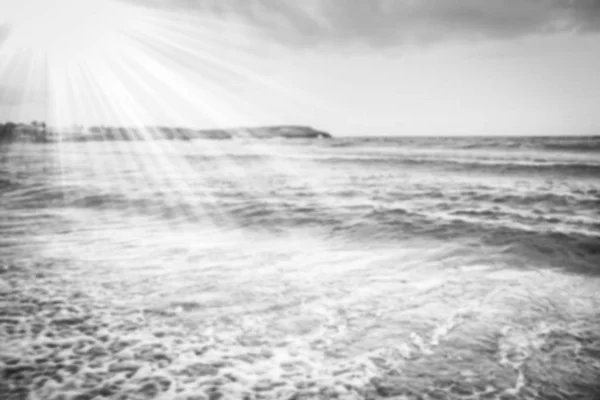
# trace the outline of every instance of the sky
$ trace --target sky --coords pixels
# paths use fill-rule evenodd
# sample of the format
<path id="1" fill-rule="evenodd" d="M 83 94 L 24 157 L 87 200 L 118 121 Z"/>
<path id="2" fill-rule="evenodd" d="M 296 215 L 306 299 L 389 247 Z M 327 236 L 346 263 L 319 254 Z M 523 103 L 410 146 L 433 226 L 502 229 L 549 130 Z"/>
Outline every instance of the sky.
<path id="1" fill-rule="evenodd" d="M 43 120 L 57 128 L 74 124 L 124 126 L 163 125 L 202 128 L 288 124 L 307 125 L 339 135 L 581 135 L 600 133 L 600 11 L 600 0 L 105 0 L 0 0 L 0 121 Z"/>

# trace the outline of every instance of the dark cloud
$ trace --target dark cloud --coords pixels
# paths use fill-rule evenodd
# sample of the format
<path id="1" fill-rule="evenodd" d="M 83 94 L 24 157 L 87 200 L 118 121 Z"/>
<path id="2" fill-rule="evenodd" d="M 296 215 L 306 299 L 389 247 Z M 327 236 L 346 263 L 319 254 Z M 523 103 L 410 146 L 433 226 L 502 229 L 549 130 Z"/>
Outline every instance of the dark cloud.
<path id="1" fill-rule="evenodd" d="M 600 27 L 600 0 L 169 0 L 148 0 L 155 4 L 194 11 L 200 14 L 214 14 L 226 18 L 234 17 L 252 23 L 274 39 L 289 44 L 301 44 L 305 45 L 360 42 L 373 46 L 392 46 L 405 43 L 424 43 L 454 39 L 511 38 L 534 34 L 541 34 L 567 31 L 582 32 L 598 31 Z M 136 2 L 145 0 L 130 0 Z"/>

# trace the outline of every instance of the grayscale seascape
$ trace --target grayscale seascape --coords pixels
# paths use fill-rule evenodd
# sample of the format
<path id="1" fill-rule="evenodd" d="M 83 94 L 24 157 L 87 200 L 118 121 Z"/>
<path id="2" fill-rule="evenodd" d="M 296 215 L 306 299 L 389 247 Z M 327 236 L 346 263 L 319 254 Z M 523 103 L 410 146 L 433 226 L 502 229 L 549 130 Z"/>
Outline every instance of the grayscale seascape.
<path id="1" fill-rule="evenodd" d="M 368 138 L 287 141 L 233 140 L 64 142 L 44 144 L 16 142 L 0 146 L 0 260 L 0 367 L 5 377 L 0 383 L 0 398 L 19 399 L 165 398 L 170 399 L 414 399 L 597 399 L 600 395 L 600 245 L 600 139 L 592 137 L 511 138 Z"/>
<path id="2" fill-rule="evenodd" d="M 0 400 L 600 400 L 600 31 L 600 0 L 0 0 Z"/>

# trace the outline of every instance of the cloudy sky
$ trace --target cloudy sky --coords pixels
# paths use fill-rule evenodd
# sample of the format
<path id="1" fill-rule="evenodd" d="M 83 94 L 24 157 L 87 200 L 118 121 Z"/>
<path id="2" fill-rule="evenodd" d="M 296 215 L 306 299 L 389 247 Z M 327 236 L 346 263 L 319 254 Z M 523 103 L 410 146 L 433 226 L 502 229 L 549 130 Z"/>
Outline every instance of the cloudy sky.
<path id="1" fill-rule="evenodd" d="M 0 0 L 0 120 L 45 120 L 54 125 L 83 124 L 137 125 L 164 124 L 203 128 L 263 124 L 303 124 L 330 131 L 335 135 L 591 134 L 600 132 L 600 10 L 599 0 L 129 0 Z"/>

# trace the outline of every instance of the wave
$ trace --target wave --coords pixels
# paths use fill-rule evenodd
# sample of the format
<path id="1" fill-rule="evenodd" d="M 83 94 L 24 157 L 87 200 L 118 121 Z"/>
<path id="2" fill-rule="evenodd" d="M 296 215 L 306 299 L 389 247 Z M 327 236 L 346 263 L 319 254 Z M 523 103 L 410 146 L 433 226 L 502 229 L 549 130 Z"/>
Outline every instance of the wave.
<path id="1" fill-rule="evenodd" d="M 18 189 L 21 185 L 20 184 L 17 180 L 15 180 L 8 178 L 0 178 L 0 191 L 5 192 L 14 190 Z"/>
<path id="2" fill-rule="evenodd" d="M 333 147 L 353 146 L 357 147 L 366 145 L 373 146 L 387 146 L 391 145 L 403 147 L 432 148 L 477 149 L 520 150 L 537 150 L 575 152 L 600 152 L 600 136 L 566 136 L 556 137 L 548 136 L 544 137 L 510 136 L 470 136 L 466 137 L 438 136 L 423 137 L 417 136 L 403 136 L 399 137 L 363 137 L 347 138 L 339 137 L 323 145 Z"/>
<path id="3" fill-rule="evenodd" d="M 600 239 L 600 223 L 592 217 L 584 217 L 568 210 L 596 210 L 600 200 L 597 190 L 582 194 L 532 193 L 524 194 L 487 192 L 482 189 L 447 193 L 441 191 L 408 192 L 398 195 L 393 191 L 376 201 L 361 195 L 360 191 L 348 189 L 331 191 L 323 197 L 318 196 L 306 197 L 293 190 L 281 197 L 283 191 L 267 196 L 233 187 L 228 190 L 215 189 L 205 198 L 160 190 L 151 195 L 113 192 L 96 192 L 91 188 L 69 185 L 57 187 L 42 184 L 13 191 L 4 199 L 10 199 L 9 209 L 29 210 L 40 209 L 86 210 L 92 212 L 113 211 L 127 218 L 135 215 L 147 217 L 157 221 L 185 221 L 202 225 L 208 223 L 227 229 L 238 228 L 276 232 L 286 229 L 310 228 L 317 229 L 328 235 L 340 235 L 359 240 L 392 240 L 411 237 L 416 235 L 435 238 L 495 236 L 495 232 L 511 231 L 514 236 L 526 232 L 532 235 L 559 235 Z M 426 208 L 407 205 L 416 199 L 425 199 L 431 203 Z M 406 206 L 392 206 L 394 201 L 409 202 Z M 340 203 L 344 199 L 353 199 L 348 203 Z"/>
<path id="4" fill-rule="evenodd" d="M 543 137 L 541 138 L 507 138 L 496 140 L 488 138 L 470 143 L 459 144 L 455 147 L 466 149 L 511 149 L 534 150 L 566 151 L 569 152 L 596 152 L 600 151 L 600 137 L 593 137 L 553 138 Z"/>
<path id="5" fill-rule="evenodd" d="M 520 205 L 532 205 L 547 204 L 553 206 L 564 206 L 593 207 L 600 206 L 600 192 L 595 190 L 591 190 L 581 194 L 569 193 L 558 194 L 556 193 L 548 193 L 506 194 L 495 193 L 493 194 L 471 192 L 472 198 L 479 201 L 486 201 L 499 204 Z"/>
<path id="6" fill-rule="evenodd" d="M 540 256 L 546 257 L 547 249 L 543 248 L 550 241 L 561 246 L 566 251 L 581 255 L 583 260 L 600 261 L 600 257 L 593 244 L 600 240 L 600 224 L 596 219 L 573 216 L 538 214 L 513 210 L 475 209 L 453 209 L 443 213 L 431 211 L 420 211 L 405 207 L 386 208 L 365 203 L 346 207 L 296 201 L 271 201 L 250 197 L 228 201 L 220 198 L 218 203 L 211 206 L 183 207 L 179 204 L 173 206 L 170 216 L 167 209 L 158 209 L 156 216 L 174 219 L 178 217 L 188 221 L 193 219 L 196 223 L 213 222 L 226 229 L 244 229 L 249 231 L 278 233 L 289 230 L 316 230 L 325 236 L 342 238 L 363 243 L 372 242 L 390 242 L 417 237 L 442 240 L 465 238 L 477 239 L 490 246 L 505 246 L 508 241 L 526 247 L 539 241 Z M 181 211 L 187 209 L 188 213 Z"/>
<path id="7" fill-rule="evenodd" d="M 600 152 L 600 140 L 596 139 L 595 141 L 570 142 L 566 143 L 554 142 L 556 143 L 547 143 L 542 146 L 544 149 L 553 150 L 579 151 L 586 152 Z"/>
<path id="8" fill-rule="evenodd" d="M 471 218 L 475 213 L 444 218 L 440 218 L 433 215 L 412 212 L 406 209 L 397 209 L 386 212 L 374 212 L 367 218 L 353 222 L 346 222 L 344 228 L 338 227 L 337 232 L 343 231 L 364 241 L 370 238 L 374 240 L 396 240 L 413 239 L 418 236 L 437 239 L 442 241 L 453 240 L 471 240 L 478 245 L 504 249 L 507 254 L 535 265 L 535 261 L 539 261 L 540 265 L 549 263 L 561 268 L 572 268 L 594 274 L 600 274 L 600 249 L 597 245 L 600 240 L 599 223 L 587 228 L 575 227 L 569 229 L 561 228 L 559 223 L 552 228 L 534 227 L 512 221 L 498 221 L 498 215 L 489 211 L 477 213 L 477 218 Z M 377 225 L 370 224 L 369 219 L 378 221 Z M 517 256 L 528 256 L 521 259 Z"/>
<path id="9" fill-rule="evenodd" d="M 283 153 L 206 155 L 185 153 L 166 168 L 156 167 L 155 154 L 136 154 L 136 165 L 128 156 L 111 155 L 109 168 L 100 172 L 101 158 L 92 167 L 83 156 L 73 167 L 58 168 L 53 158 L 42 161 L 27 174 L 30 163 L 17 172 L 2 173 L 0 182 L 1 202 L 7 212 L 62 211 L 64 215 L 86 213 L 86 219 L 116 219 L 126 222 L 138 217 L 155 223 L 218 227 L 222 229 L 279 234 L 284 231 L 307 230 L 329 237 L 337 237 L 360 243 L 416 238 L 447 240 L 457 238 L 476 238 L 500 246 L 512 237 L 514 246 L 520 246 L 519 237 L 553 238 L 575 254 L 582 254 L 582 259 L 598 257 L 586 243 L 599 240 L 600 228 L 597 210 L 600 205 L 600 190 L 587 178 L 600 176 L 600 164 L 578 160 L 557 161 L 550 158 L 495 158 L 488 154 L 456 154 L 452 151 L 428 154 L 393 154 L 394 148 L 375 154 L 352 150 L 324 150 L 319 143 L 305 155 L 292 151 Z M 232 177 L 224 167 L 230 163 L 245 160 L 253 162 Z M 503 186 L 497 187 L 480 171 L 502 174 Z M 266 162 L 274 157 L 286 158 L 291 173 L 274 168 L 284 164 Z M 463 171 L 481 179 L 465 183 Z M 448 186 L 437 174 L 439 169 L 449 178 Z M 313 183 L 303 178 L 308 174 L 315 174 Z M 344 163 L 344 168 L 332 168 L 331 163 Z M 16 232 L 18 227 L 12 222 L 6 226 Z M 453 180 L 452 171 L 461 171 Z"/>
<path id="10" fill-rule="evenodd" d="M 500 173 L 519 172 L 528 172 L 557 173 L 590 176 L 600 176 L 600 164 L 593 162 L 581 162 L 577 161 L 563 162 L 544 160 L 531 161 L 515 160 L 460 158 L 391 156 L 385 156 L 381 155 L 377 156 L 337 156 L 326 156 L 319 159 L 320 162 L 329 163 L 355 163 L 377 165 L 387 165 L 428 166 L 450 168 L 455 169 L 474 169 L 483 170 Z"/>

